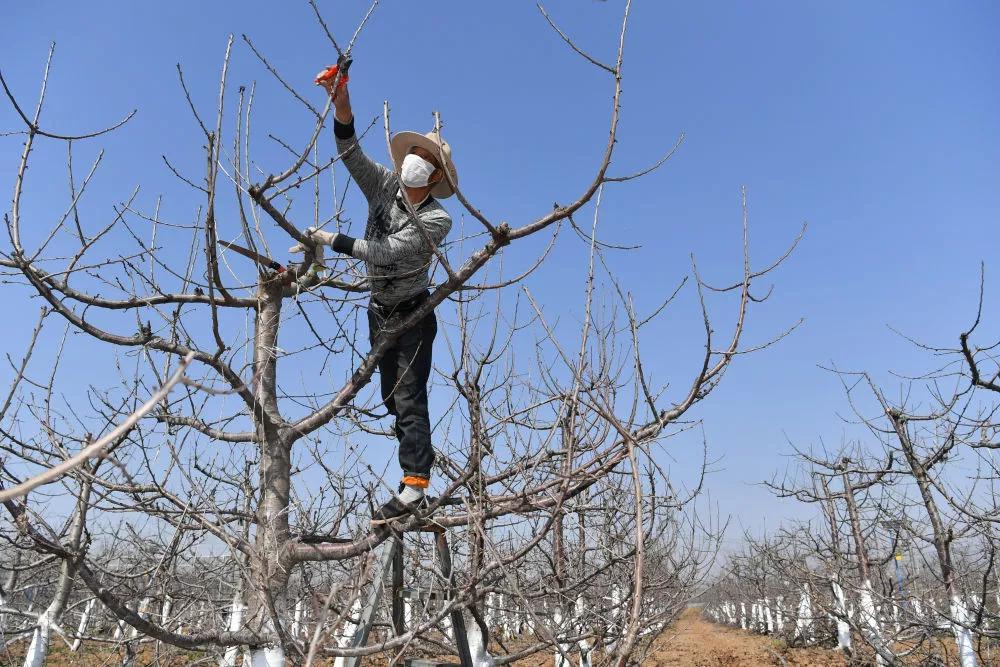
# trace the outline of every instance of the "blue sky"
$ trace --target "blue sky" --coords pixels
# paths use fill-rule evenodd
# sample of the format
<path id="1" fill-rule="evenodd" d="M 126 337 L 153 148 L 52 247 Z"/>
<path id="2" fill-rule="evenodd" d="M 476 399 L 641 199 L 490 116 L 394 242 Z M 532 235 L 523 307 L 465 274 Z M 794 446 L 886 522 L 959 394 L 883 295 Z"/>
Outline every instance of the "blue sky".
<path id="1" fill-rule="evenodd" d="M 1000 213 L 1000 6 L 992 2 L 798 2 L 680 3 L 635 1 L 627 41 L 620 141 L 612 172 L 631 172 L 654 161 L 684 132 L 682 149 L 661 170 L 639 181 L 608 187 L 600 225 L 606 241 L 644 246 L 611 262 L 642 308 L 656 303 L 687 272 L 691 252 L 710 281 L 733 281 L 740 270 L 740 186 L 749 188 L 752 253 L 762 263 L 781 251 L 807 220 L 810 227 L 803 245 L 776 275 L 774 298 L 753 313 L 747 341 L 758 342 L 804 317 L 803 327 L 774 349 L 737 361 L 716 394 L 699 410 L 713 454 L 724 458 L 709 485 L 721 509 L 756 529 L 796 513 L 753 484 L 785 466 L 786 438 L 798 443 L 836 442 L 852 431 L 838 417 L 846 408 L 837 380 L 817 364 L 870 370 L 890 387 L 899 382 L 888 371 L 920 372 L 934 363 L 888 330 L 887 324 L 932 344 L 953 344 L 973 316 L 980 261 L 987 261 L 987 302 L 996 304 Z M 83 209 L 97 223 L 140 182 L 146 207 L 162 192 L 165 214 L 189 221 L 197 202 L 165 171 L 160 154 L 195 174 L 202 172 L 201 142 L 178 85 L 174 63 L 181 63 L 197 105 L 211 115 L 227 34 L 236 34 L 229 88 L 257 81 L 258 145 L 270 131 L 301 144 L 310 129 L 308 115 L 296 109 L 239 39 L 245 33 L 301 91 L 322 102 L 309 80 L 334 55 L 305 2 L 194 3 L 17 3 L 6 8 L 0 31 L 0 67 L 21 102 L 32 106 L 49 42 L 58 43 L 43 126 L 69 133 L 102 126 L 138 107 L 137 117 L 113 138 L 75 145 L 79 171 L 104 146 L 106 160 Z M 531 2 L 383 2 L 356 45 L 351 92 L 358 118 L 374 118 L 389 99 L 395 128 L 430 129 L 432 109 L 442 112 L 466 193 L 492 218 L 522 224 L 577 193 L 590 177 L 605 143 L 611 91 L 609 77 L 575 57 L 545 23 Z M 561 0 L 545 5 L 553 17 L 583 48 L 605 61 L 614 57 L 621 1 Z M 698 350 L 698 316 L 688 298 L 649 337 L 647 366 L 679 385 Z M 571 318 L 580 307 L 566 304 L 564 277 L 580 272 L 587 247 L 565 235 L 559 249 L 527 285 L 548 310 Z M 64 147 L 38 149 L 25 213 L 46 223 L 65 209 Z M 5 286 L 4 300 L 20 323 L 9 330 L 2 351 L 19 354 L 37 306 Z M 320 2 L 339 41 L 346 42 L 368 5 L 361 2 Z M 21 138 L 3 136 L 0 180 L 10 188 Z M 691 440 L 672 448 L 678 475 L 689 474 L 701 455 Z M 544 242 L 537 239 L 510 256 L 510 267 L 529 264 Z M 11 108 L 0 104 L 0 132 L 19 129 Z M 368 150 L 384 156 L 380 127 Z"/>

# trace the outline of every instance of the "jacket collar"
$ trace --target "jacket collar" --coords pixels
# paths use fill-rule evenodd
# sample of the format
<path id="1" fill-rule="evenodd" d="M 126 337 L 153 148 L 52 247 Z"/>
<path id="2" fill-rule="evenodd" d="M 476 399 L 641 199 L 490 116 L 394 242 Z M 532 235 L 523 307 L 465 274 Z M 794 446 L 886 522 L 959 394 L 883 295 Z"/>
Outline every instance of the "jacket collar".
<path id="1" fill-rule="evenodd" d="M 429 205 L 434 201 L 434 197 L 429 192 L 423 201 L 413 206 L 415 210 L 420 211 Z M 406 207 L 405 203 L 403 200 L 404 195 L 401 189 L 398 189 L 396 195 L 396 203 L 399 208 L 405 211 Z"/>

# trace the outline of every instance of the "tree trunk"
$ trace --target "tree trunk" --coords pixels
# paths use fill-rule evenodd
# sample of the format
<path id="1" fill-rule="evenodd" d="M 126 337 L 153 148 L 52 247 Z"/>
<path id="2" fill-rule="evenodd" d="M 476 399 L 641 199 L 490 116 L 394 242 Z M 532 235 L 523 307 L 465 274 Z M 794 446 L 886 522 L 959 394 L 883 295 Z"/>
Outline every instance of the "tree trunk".
<path id="1" fill-rule="evenodd" d="M 919 490 L 933 533 L 933 542 L 939 563 L 941 578 L 950 601 L 950 626 L 956 642 L 961 667 L 977 667 L 977 661 L 971 634 L 968 627 L 972 619 L 967 606 L 961 596 L 957 584 L 950 549 L 951 537 L 950 532 L 944 525 L 932 493 L 927 464 L 918 457 L 909 436 L 905 421 L 899 413 L 890 410 L 886 412 L 892 421 L 903 452 Z"/>
<path id="2" fill-rule="evenodd" d="M 258 289 L 259 304 L 255 324 L 253 380 L 255 430 L 260 444 L 259 504 L 256 511 L 255 534 L 255 553 L 251 559 L 252 593 L 248 598 L 248 622 L 252 629 L 262 634 L 279 633 L 279 642 L 272 648 L 255 647 L 251 653 L 251 664 L 256 665 L 281 664 L 281 630 L 276 620 L 283 618 L 287 605 L 287 588 L 292 565 L 290 554 L 284 547 L 290 538 L 288 510 L 290 489 L 290 456 L 291 440 L 281 429 L 283 422 L 277 405 L 277 339 L 282 301 L 280 280 L 264 281 Z"/>

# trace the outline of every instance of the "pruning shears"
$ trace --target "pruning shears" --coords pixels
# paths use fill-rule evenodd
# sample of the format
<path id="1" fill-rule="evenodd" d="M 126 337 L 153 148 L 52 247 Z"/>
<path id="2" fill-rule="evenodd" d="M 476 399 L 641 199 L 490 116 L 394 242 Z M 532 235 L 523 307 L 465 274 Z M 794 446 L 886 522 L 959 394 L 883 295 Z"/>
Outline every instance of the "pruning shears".
<path id="1" fill-rule="evenodd" d="M 341 89 L 349 80 L 348 72 L 350 67 L 354 60 L 348 56 L 340 55 L 335 65 L 330 65 L 323 71 L 316 76 L 315 82 L 318 86 L 334 80 L 340 71 L 341 77 L 337 87 Z"/>

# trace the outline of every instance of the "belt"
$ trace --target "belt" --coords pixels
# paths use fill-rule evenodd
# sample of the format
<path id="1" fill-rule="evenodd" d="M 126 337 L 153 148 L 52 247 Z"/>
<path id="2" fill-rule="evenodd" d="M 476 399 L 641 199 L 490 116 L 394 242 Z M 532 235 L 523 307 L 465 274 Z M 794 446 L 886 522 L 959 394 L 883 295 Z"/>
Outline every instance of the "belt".
<path id="1" fill-rule="evenodd" d="M 375 310 L 383 314 L 395 314 L 408 312 L 415 309 L 430 297 L 430 292 L 425 290 L 408 299 L 392 304 L 384 304 L 373 298 L 370 300 L 370 307 Z"/>

